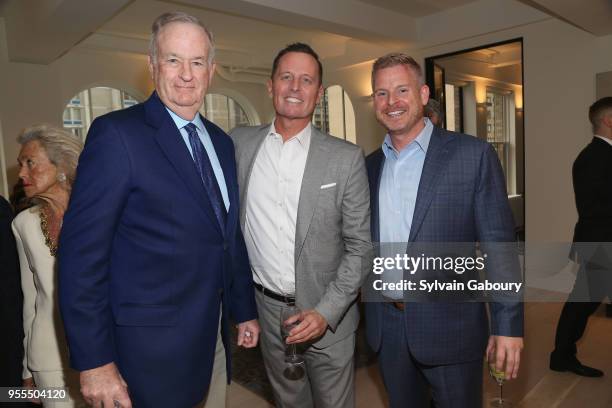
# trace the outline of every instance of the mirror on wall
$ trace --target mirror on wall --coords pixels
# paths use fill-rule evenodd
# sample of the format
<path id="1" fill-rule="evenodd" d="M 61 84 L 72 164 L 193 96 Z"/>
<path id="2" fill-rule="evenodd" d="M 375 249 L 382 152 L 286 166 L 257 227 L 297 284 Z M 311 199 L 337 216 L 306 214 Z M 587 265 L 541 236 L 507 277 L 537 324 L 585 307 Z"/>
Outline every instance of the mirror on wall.
<path id="1" fill-rule="evenodd" d="M 237 101 L 229 96 L 217 93 L 210 93 L 205 96 L 204 102 L 199 112 L 210 121 L 221 127 L 226 133 L 232 129 L 239 126 L 246 126 L 255 124 L 248 116 L 243 106 Z"/>
<path id="2" fill-rule="evenodd" d="M 122 90 L 109 87 L 93 87 L 79 92 L 70 99 L 63 112 L 63 127 L 71 131 L 84 141 L 90 126 L 94 119 L 109 112 L 129 107 L 139 103 L 137 99 L 128 93 Z"/>
<path id="3" fill-rule="evenodd" d="M 426 58 L 426 80 L 432 97 L 438 101 L 441 119 L 439 126 L 486 140 L 495 148 L 506 178 L 506 186 L 511 207 L 513 211 L 519 237 L 524 236 L 524 206 L 525 200 L 524 177 L 524 158 L 523 71 L 522 38 Z"/>
<path id="4" fill-rule="evenodd" d="M 355 115 L 353 105 L 348 95 L 340 85 L 333 85 L 326 88 L 324 94 L 315 110 L 312 121 L 314 125 L 322 131 L 331 135 L 356 144 Z"/>

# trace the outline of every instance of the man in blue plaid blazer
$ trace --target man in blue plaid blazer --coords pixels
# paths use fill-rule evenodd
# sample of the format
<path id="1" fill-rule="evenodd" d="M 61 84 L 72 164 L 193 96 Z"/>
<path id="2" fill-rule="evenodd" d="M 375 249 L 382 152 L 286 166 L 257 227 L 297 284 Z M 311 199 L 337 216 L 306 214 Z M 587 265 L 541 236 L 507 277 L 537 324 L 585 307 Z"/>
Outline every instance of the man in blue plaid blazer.
<path id="1" fill-rule="evenodd" d="M 420 243 L 427 242 L 512 242 L 514 238 L 514 225 L 507 198 L 503 173 L 494 149 L 489 144 L 474 137 L 447 131 L 434 126 L 423 115 L 423 107 L 429 99 L 429 90 L 424 82 L 421 68 L 415 60 L 405 54 L 390 54 L 377 59 L 372 70 L 373 102 L 377 119 L 388 131 L 382 147 L 366 158 L 371 194 L 373 242 L 396 242 Z M 391 407 L 428 407 L 430 395 L 436 407 L 473 408 L 482 406 L 482 381 L 483 357 L 486 353 L 490 362 L 505 372 L 506 378 L 516 378 L 523 344 L 523 308 L 520 302 L 490 303 L 491 324 L 489 328 L 485 304 L 476 302 L 433 303 L 405 303 L 391 291 L 383 294 L 387 302 L 365 302 L 368 344 L 378 353 L 379 364 Z"/>

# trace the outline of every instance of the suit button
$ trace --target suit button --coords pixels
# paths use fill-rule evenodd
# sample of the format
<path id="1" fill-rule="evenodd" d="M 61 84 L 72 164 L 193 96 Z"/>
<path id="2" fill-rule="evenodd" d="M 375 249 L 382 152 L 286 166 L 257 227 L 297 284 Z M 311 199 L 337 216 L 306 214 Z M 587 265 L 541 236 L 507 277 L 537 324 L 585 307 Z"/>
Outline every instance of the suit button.
<path id="1" fill-rule="evenodd" d="M 229 248 L 229 246 L 227 242 L 224 242 L 223 247 L 224 251 L 227 251 Z"/>
<path id="2" fill-rule="evenodd" d="M 223 288 L 222 288 L 218 289 L 219 296 L 220 295 L 224 294 L 223 293 Z"/>

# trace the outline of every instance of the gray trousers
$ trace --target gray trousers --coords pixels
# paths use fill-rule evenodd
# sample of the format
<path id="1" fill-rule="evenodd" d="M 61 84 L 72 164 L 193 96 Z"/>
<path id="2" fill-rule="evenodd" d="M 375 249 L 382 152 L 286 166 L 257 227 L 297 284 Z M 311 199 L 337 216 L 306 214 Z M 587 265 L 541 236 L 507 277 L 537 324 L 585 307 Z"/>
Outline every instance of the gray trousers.
<path id="1" fill-rule="evenodd" d="M 282 408 L 308 408 L 312 407 L 323 408 L 351 408 L 355 406 L 354 389 L 354 361 L 355 333 L 324 349 L 318 349 L 310 345 L 298 346 L 298 352 L 302 351 L 306 364 L 306 375 L 298 380 L 289 380 L 284 377 L 283 372 L 287 366 L 285 362 L 285 344 L 281 338 L 280 327 L 280 313 L 284 303 L 271 299 L 256 290 L 256 298 L 261 328 L 260 344 L 267 374 L 273 389 L 277 407 Z"/>

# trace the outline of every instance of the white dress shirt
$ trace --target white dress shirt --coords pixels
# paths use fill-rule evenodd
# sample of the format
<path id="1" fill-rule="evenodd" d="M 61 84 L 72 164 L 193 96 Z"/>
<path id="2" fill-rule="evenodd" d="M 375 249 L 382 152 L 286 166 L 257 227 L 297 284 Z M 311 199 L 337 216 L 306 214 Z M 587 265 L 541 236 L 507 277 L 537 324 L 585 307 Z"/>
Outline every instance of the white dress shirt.
<path id="1" fill-rule="evenodd" d="M 285 142 L 272 124 L 254 161 L 249 181 L 246 205 L 245 238 L 255 282 L 279 294 L 295 295 L 295 267 L 294 252 L 297 214 L 302 181 L 311 138 L 311 124 L 307 125 L 303 130 Z"/>

